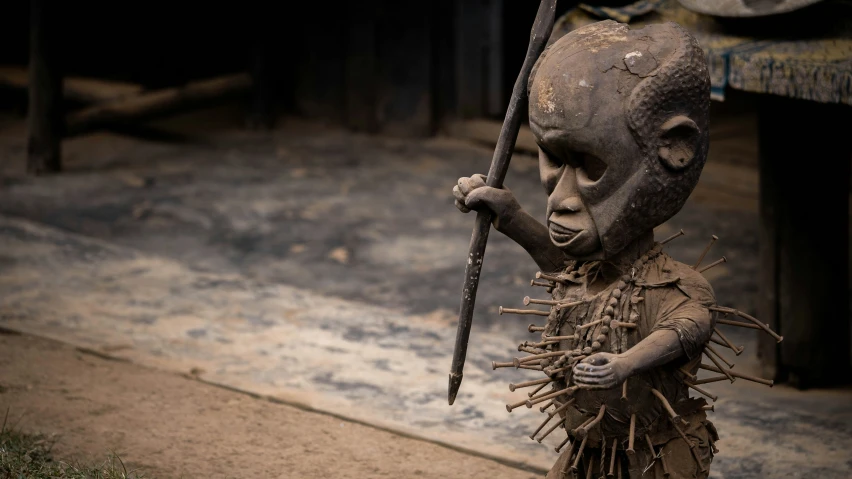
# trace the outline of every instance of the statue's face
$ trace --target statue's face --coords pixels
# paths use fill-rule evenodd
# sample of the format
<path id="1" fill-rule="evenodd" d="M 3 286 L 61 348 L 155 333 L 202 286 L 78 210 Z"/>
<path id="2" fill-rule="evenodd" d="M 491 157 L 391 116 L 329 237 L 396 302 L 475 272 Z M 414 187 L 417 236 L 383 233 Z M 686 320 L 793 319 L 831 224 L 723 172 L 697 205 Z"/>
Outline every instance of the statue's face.
<path id="1" fill-rule="evenodd" d="M 704 54 L 687 32 L 673 24 L 654 25 L 632 31 L 625 25 L 605 20 L 571 32 L 550 46 L 533 73 L 529 89 L 530 124 L 539 144 L 541 181 L 548 195 L 547 224 L 552 241 L 570 257 L 582 260 L 607 259 L 618 253 L 637 238 L 669 219 L 681 208 L 697 182 L 706 157 L 708 137 L 709 81 Z"/>
<path id="2" fill-rule="evenodd" d="M 571 56 L 570 66 L 546 61 L 540 65 L 530 91 L 530 124 L 540 145 L 539 158 L 541 181 L 548 195 L 547 210 L 547 224 L 552 242 L 570 256 L 581 259 L 599 259 L 603 257 L 601 238 L 606 236 L 609 225 L 605 210 L 594 215 L 595 206 L 604 204 L 613 197 L 641 165 L 638 147 L 628 127 L 618 88 L 622 72 L 602 73 L 599 67 L 599 58 L 592 52 L 582 51 Z M 623 85 L 628 95 L 633 84 Z"/>

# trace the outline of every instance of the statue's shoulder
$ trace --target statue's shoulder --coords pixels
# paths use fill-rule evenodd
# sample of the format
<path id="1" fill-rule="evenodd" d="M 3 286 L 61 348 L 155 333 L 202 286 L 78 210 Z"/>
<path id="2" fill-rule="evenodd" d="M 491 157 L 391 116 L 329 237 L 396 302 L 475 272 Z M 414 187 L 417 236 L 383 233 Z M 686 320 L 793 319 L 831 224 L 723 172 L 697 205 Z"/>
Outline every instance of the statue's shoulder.
<path id="1" fill-rule="evenodd" d="M 715 303 L 715 293 L 709 281 L 691 265 L 680 262 L 663 252 L 654 260 L 654 267 L 650 268 L 645 281 L 647 285 L 652 286 L 656 285 L 672 287 L 676 288 L 691 298 L 702 302 Z"/>

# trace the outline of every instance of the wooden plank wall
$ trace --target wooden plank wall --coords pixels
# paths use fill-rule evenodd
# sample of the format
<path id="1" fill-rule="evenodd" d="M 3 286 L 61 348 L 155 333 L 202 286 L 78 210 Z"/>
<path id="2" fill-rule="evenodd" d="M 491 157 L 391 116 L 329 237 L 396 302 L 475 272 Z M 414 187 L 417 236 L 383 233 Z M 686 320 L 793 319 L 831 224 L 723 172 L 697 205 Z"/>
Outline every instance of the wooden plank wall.
<path id="1" fill-rule="evenodd" d="M 503 86 L 502 50 L 503 0 L 439 0 L 415 3 L 386 0 L 366 0 L 361 2 L 322 3 L 313 14 L 303 16 L 298 26 L 300 33 L 289 50 L 288 58 L 295 58 L 294 110 L 304 116 L 346 126 L 356 131 L 401 136 L 427 136 L 433 134 L 446 117 L 472 118 L 503 115 L 508 94 Z"/>

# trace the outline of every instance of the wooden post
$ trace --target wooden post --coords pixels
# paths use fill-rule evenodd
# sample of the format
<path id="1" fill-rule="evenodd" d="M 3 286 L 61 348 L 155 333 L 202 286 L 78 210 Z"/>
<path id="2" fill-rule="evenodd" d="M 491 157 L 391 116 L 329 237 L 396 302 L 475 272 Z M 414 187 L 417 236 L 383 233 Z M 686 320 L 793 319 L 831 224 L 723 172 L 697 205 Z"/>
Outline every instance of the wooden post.
<path id="1" fill-rule="evenodd" d="M 301 58 L 295 86 L 295 107 L 298 112 L 310 118 L 322 120 L 334 124 L 345 124 L 345 67 L 347 50 L 346 43 L 348 36 L 346 8 L 342 2 L 315 2 L 307 5 L 297 24 L 292 28 L 300 30 L 300 36 L 293 44 L 302 51 L 298 52 Z"/>
<path id="2" fill-rule="evenodd" d="M 456 113 L 459 118 L 474 118 L 481 117 L 485 112 L 485 53 L 484 48 L 487 37 L 488 19 L 486 8 L 481 0 L 457 0 L 455 16 L 456 22 L 455 34 L 456 44 L 456 63 L 455 67 L 457 99 L 457 109 Z"/>
<path id="3" fill-rule="evenodd" d="M 766 96 L 759 103 L 761 190 L 761 272 L 760 317 L 785 337 L 784 341 L 776 346 L 771 338 L 761 336 L 761 359 L 776 379 L 787 379 L 799 388 L 836 386 L 848 380 L 850 368 L 849 259 L 849 210 L 851 146 L 847 131 L 852 111 L 848 107 Z"/>
<path id="4" fill-rule="evenodd" d="M 377 87 L 377 20 L 382 12 L 379 0 L 366 0 L 347 3 L 348 19 L 348 29 L 346 65 L 346 122 L 348 127 L 355 131 L 374 133 L 378 132 Z"/>
<path id="5" fill-rule="evenodd" d="M 253 31 L 253 41 L 250 54 L 250 73 L 252 81 L 252 87 L 250 91 L 249 106 L 247 118 L 247 127 L 251 129 L 268 129 L 273 126 L 275 119 L 275 106 L 273 74 L 273 58 L 271 58 L 273 31 L 276 27 L 272 10 L 267 3 L 252 4 L 252 11 L 248 13 Z"/>
<path id="6" fill-rule="evenodd" d="M 38 175 L 59 172 L 61 168 L 61 144 L 63 120 L 62 103 L 62 76 L 57 49 L 58 33 L 56 29 L 58 22 L 56 9 L 59 5 L 48 0 L 30 0 L 30 36 L 29 91 L 27 123 L 28 127 L 27 171 L 31 174 Z"/>
<path id="7" fill-rule="evenodd" d="M 454 15 L 457 0 L 434 0 L 430 3 L 436 13 L 432 16 L 432 30 L 433 82 L 433 122 L 437 125 L 442 125 L 454 118 L 457 112 L 456 56 L 455 20 Z M 492 140 L 496 142 L 496 134 Z"/>
<path id="8" fill-rule="evenodd" d="M 380 132 L 391 136 L 417 137 L 428 136 L 433 133 L 432 100 L 432 20 L 434 5 L 427 2 L 413 16 L 409 2 L 383 0 L 377 40 L 378 75 L 376 105 Z"/>
<path id="9" fill-rule="evenodd" d="M 759 255 L 757 317 L 775 331 L 781 334 L 778 306 L 778 234 L 777 230 L 778 214 L 778 190 L 783 164 L 775 159 L 784 153 L 779 151 L 773 129 L 777 127 L 777 122 L 767 116 L 772 105 L 767 103 L 759 109 L 758 135 L 759 165 L 759 229 L 758 233 Z M 786 381 L 787 373 L 780 363 L 780 347 L 775 340 L 767 335 L 759 334 L 757 355 L 760 361 L 762 372 L 761 376 L 771 378 L 777 381 Z"/>
<path id="10" fill-rule="evenodd" d="M 490 0 L 490 7 L 487 12 L 488 18 L 488 33 L 486 79 L 485 85 L 486 93 L 486 112 L 489 116 L 499 118 L 504 116 L 509 96 L 505 94 L 502 81 L 504 72 L 503 61 L 504 52 L 503 45 L 504 0 Z"/>

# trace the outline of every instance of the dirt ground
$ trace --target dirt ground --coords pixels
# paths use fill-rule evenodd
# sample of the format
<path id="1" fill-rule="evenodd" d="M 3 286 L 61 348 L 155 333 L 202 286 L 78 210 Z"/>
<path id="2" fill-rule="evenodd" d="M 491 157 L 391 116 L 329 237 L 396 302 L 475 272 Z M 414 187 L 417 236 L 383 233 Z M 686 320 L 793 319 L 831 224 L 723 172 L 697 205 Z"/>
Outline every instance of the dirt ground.
<path id="1" fill-rule="evenodd" d="M 274 403 L 210 385 L 192 379 L 86 354 L 61 343 L 24 335 L 0 334 L 0 411 L 9 408 L 9 422 L 27 431 L 58 435 L 54 452 L 61 458 L 101 461 L 112 450 L 130 467 L 147 471 L 146 477 L 270 477 L 328 477 L 345 478 L 388 477 L 449 478 L 454 477 L 527 478 L 538 475 L 429 443 L 329 416 Z"/>

